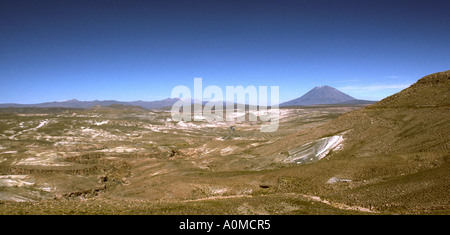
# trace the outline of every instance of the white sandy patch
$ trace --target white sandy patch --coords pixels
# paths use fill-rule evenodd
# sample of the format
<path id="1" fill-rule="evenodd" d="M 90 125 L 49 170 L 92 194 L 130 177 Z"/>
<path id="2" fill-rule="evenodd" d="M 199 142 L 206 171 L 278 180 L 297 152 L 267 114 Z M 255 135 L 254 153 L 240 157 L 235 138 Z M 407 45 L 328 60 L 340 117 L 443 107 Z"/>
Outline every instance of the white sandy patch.
<path id="1" fill-rule="evenodd" d="M 338 151 L 343 149 L 343 143 L 342 142 L 340 143 L 332 150 L 337 151 Z"/>
<path id="2" fill-rule="evenodd" d="M 0 178 L 0 187 L 10 187 L 15 186 L 19 187 L 28 186 L 34 185 L 34 182 L 32 182 L 29 180 L 27 180 L 28 176 L 29 175 L 1 175 Z"/>
<path id="3" fill-rule="evenodd" d="M 8 138 L 11 140 L 17 140 L 19 139 L 15 137 L 22 134 L 22 131 L 17 132 L 19 133 L 14 134 L 15 132 L 13 131 L 4 131 L 4 133 L 12 134 L 11 133 L 14 135 L 9 136 Z M 27 129 L 26 131 L 28 131 Z"/>
<path id="4" fill-rule="evenodd" d="M 218 127 L 221 125 L 210 123 L 208 124 L 202 125 L 205 127 L 210 127 L 211 128 Z"/>
<path id="5" fill-rule="evenodd" d="M 142 128 L 152 130 L 150 131 L 156 132 L 160 132 L 159 128 L 160 130 L 160 127 L 159 126 L 155 126 L 150 124 L 145 124 L 147 125 L 143 125 Z"/>
<path id="6" fill-rule="evenodd" d="M 195 162 L 196 161 L 191 161 L 191 163 L 201 169 L 207 170 L 209 169 L 208 165 L 211 161 L 204 160 L 199 163 Z"/>
<path id="7" fill-rule="evenodd" d="M 72 116 L 75 115 L 75 117 L 88 118 L 97 118 L 101 116 L 101 114 L 89 115 L 84 115 L 78 114 L 78 115 L 74 113 Z"/>
<path id="8" fill-rule="evenodd" d="M 241 117 L 246 115 L 246 113 L 245 112 L 241 112 L 235 111 L 236 112 L 226 113 L 227 120 Z"/>
<path id="9" fill-rule="evenodd" d="M 189 200 L 182 201 L 185 202 L 195 202 L 199 201 L 216 200 L 226 199 L 237 198 L 251 198 L 252 196 L 253 195 L 249 195 L 243 194 L 245 195 L 238 195 L 220 196 L 213 196 L 205 198 L 202 198 Z"/>
<path id="10" fill-rule="evenodd" d="M 96 121 L 92 124 L 99 126 L 104 125 L 109 123 L 109 120 L 104 121 L 98 122 Z"/>
<path id="11" fill-rule="evenodd" d="M 7 192 L 1 192 L 0 190 L 0 201 L 9 201 L 22 202 L 26 202 L 35 201 L 33 200 L 19 195 L 15 195 Z"/>
<path id="12" fill-rule="evenodd" d="M 67 141 L 61 141 L 54 143 L 54 146 L 66 146 L 75 145 L 79 144 L 79 142 Z"/>
<path id="13" fill-rule="evenodd" d="M 302 195 L 306 198 L 329 205 L 336 208 L 346 210 L 350 210 L 363 212 L 374 213 L 378 213 L 378 212 L 371 209 L 357 206 L 350 206 L 345 204 L 339 203 L 333 203 L 327 200 L 321 199 L 321 198 L 317 196 L 307 195 Z"/>
<path id="14" fill-rule="evenodd" d="M 44 166 L 59 166 L 59 164 L 55 164 L 51 159 L 45 159 L 39 158 L 32 157 L 28 158 L 22 159 L 14 163 L 16 164 L 13 165 L 27 165 Z"/>
<path id="15" fill-rule="evenodd" d="M 20 131 L 16 133 L 13 130 L 12 133 L 10 132 L 12 131 L 8 131 L 9 132 L 13 135 L 8 137 L 9 139 L 14 140 L 19 140 L 16 137 L 25 133 L 26 132 L 39 130 L 38 129 L 49 123 L 49 120 L 47 119 L 43 121 L 42 120 L 39 125 L 33 128 L 28 129 Z M 6 133 L 8 132 L 6 131 L 5 131 L 3 132 Z"/>
<path id="16" fill-rule="evenodd" d="M 81 132 L 90 133 L 91 132 L 95 132 L 95 130 L 87 127 L 81 127 Z"/>
<path id="17" fill-rule="evenodd" d="M 49 123 L 49 120 L 45 120 L 43 121 L 36 127 L 34 128 L 37 129 L 38 129 Z"/>
<path id="18" fill-rule="evenodd" d="M 163 174 L 168 173 L 168 170 L 162 170 L 155 172 L 150 175 L 151 176 L 155 176 Z"/>
<path id="19" fill-rule="evenodd" d="M 331 177 L 327 182 L 327 184 L 331 184 L 343 182 L 350 182 L 353 180 L 347 179 L 343 179 L 336 177 Z"/>
<path id="20" fill-rule="evenodd" d="M 140 149 L 136 148 L 134 148 L 122 147 L 120 146 L 118 147 L 107 149 L 99 150 L 99 152 L 107 152 L 124 153 L 129 153 L 139 151 L 145 150 L 141 148 Z"/>
<path id="21" fill-rule="evenodd" d="M 198 126 L 190 122 L 179 121 L 177 124 L 177 126 L 182 127 L 184 127 L 197 128 Z"/>
<path id="22" fill-rule="evenodd" d="M 343 137 L 341 136 L 332 136 L 326 141 L 328 141 L 326 145 L 326 146 L 319 150 L 317 154 L 315 155 L 317 156 L 319 160 L 326 156 L 330 151 L 335 149 L 336 147 L 342 143 L 343 139 Z"/>
<path id="23" fill-rule="evenodd" d="M 55 192 L 56 191 L 56 187 L 52 187 L 48 186 L 49 187 L 40 187 L 39 189 L 43 191 L 50 192 Z"/>
<path id="24" fill-rule="evenodd" d="M 21 165 L 40 166 L 68 166 L 72 165 L 72 164 L 64 162 L 60 162 L 57 153 L 53 152 L 43 152 L 41 153 L 37 153 L 36 152 L 35 157 L 32 157 L 21 159 L 15 162 L 14 165 Z"/>
<path id="25" fill-rule="evenodd" d="M 296 148 L 289 150 L 289 157 L 285 161 L 291 162 L 295 162 L 301 164 L 306 162 L 317 161 L 325 157 L 333 150 L 337 150 L 342 148 L 343 136 L 333 136 L 331 137 L 326 137 L 315 141 L 310 143 L 305 144 Z"/>
<path id="26" fill-rule="evenodd" d="M 34 116 L 47 116 L 50 114 L 17 114 L 17 116 L 29 117 Z"/>
<path id="27" fill-rule="evenodd" d="M 221 149 L 220 153 L 223 157 L 223 155 L 227 155 L 232 153 L 239 148 L 235 146 L 228 146 L 228 147 Z"/>
<path id="28" fill-rule="evenodd" d="M 274 114 L 285 115 L 290 112 L 289 110 L 279 109 L 260 109 L 262 110 L 254 111 L 249 111 L 249 113 L 258 116 L 269 115 Z"/>
<path id="29" fill-rule="evenodd" d="M 290 116 L 294 111 L 292 110 L 280 109 L 279 112 L 279 116 L 280 118 L 278 119 L 283 119 Z"/>
<path id="30" fill-rule="evenodd" d="M 193 118 L 193 120 L 202 120 L 206 119 L 206 117 L 198 115 L 195 115 Z"/>
<path id="31" fill-rule="evenodd" d="M 210 187 L 210 194 L 216 195 L 220 195 L 220 196 L 227 192 L 229 190 L 226 188 L 216 188 L 212 187 L 211 189 Z"/>

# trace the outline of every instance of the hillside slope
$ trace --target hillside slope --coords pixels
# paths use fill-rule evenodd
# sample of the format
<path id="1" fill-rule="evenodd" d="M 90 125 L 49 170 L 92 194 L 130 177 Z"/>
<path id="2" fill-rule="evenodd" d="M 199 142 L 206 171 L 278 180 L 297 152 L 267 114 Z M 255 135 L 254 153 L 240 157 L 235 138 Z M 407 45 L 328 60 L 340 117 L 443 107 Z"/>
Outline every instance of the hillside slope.
<path id="1" fill-rule="evenodd" d="M 408 88 L 379 102 L 361 109 L 347 113 L 332 121 L 317 128 L 309 130 L 300 131 L 277 141 L 271 146 L 266 146 L 257 150 L 262 154 L 274 154 L 289 150 L 301 145 L 327 136 L 340 135 L 344 137 L 343 148 L 328 155 L 326 159 L 313 164 L 286 170 L 290 175 L 301 176 L 303 181 L 314 181 L 314 193 L 319 196 L 342 203 L 369 208 L 386 213 L 448 213 L 450 209 L 450 144 L 450 71 L 446 71 L 429 75 L 419 80 Z M 350 183 L 328 185 L 326 180 L 336 176 L 351 180 Z"/>
<path id="2" fill-rule="evenodd" d="M 360 188 L 350 189 L 335 194 L 338 198 L 348 201 L 351 195 L 368 204 L 391 210 L 405 210 L 410 213 L 416 211 L 448 211 L 450 199 L 450 138 L 450 76 L 449 71 L 428 75 L 419 80 L 410 87 L 400 92 L 364 109 L 343 116 L 323 127 L 331 130 L 340 131 L 348 130 L 347 139 L 344 149 L 337 157 L 347 155 L 355 159 L 362 178 L 366 180 L 373 180 L 373 183 Z M 364 166 L 358 164 L 366 160 Z"/>

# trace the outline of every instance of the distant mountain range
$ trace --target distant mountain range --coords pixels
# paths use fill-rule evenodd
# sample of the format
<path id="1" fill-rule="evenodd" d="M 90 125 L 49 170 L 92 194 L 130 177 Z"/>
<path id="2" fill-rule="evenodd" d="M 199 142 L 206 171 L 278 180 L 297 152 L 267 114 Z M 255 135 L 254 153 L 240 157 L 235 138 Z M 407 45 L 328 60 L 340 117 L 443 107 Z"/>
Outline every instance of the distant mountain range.
<path id="1" fill-rule="evenodd" d="M 356 99 L 332 87 L 328 86 L 319 86 L 314 88 L 302 96 L 298 98 L 280 104 L 280 106 L 310 105 L 331 104 L 371 104 L 376 102 L 374 101 L 362 100 Z"/>
<path id="2" fill-rule="evenodd" d="M 45 102 L 44 103 L 30 104 L 6 103 L 0 104 L 0 108 L 23 108 L 27 107 L 46 108 L 51 108 L 55 107 L 64 108 L 78 108 L 85 109 L 97 106 L 126 105 L 124 106 L 136 106 L 147 109 L 157 109 L 171 106 L 180 99 L 176 98 L 167 98 L 167 99 L 155 101 L 124 101 L 108 100 L 80 101 L 75 99 L 63 101 Z M 320 86 L 314 88 L 299 98 L 288 101 L 280 104 L 280 106 L 310 105 L 327 104 L 371 104 L 376 102 L 374 101 L 360 100 L 352 97 L 330 86 Z M 197 101 L 191 100 L 191 103 L 197 103 Z M 202 104 L 207 104 L 207 101 L 203 101 Z M 225 101 L 222 106 L 226 106 Z M 216 101 L 220 103 L 221 101 Z"/>
<path id="3" fill-rule="evenodd" d="M 25 107 L 33 107 L 44 108 L 51 107 L 74 108 L 80 108 L 84 109 L 89 108 L 96 106 L 124 105 L 131 106 L 138 106 L 147 109 L 155 109 L 173 105 L 177 101 L 180 99 L 176 98 L 169 98 L 164 100 L 154 101 L 132 101 L 128 102 L 111 100 L 105 100 L 101 101 L 97 100 L 91 101 L 80 101 L 75 99 L 64 101 L 59 102 L 57 101 L 53 102 L 49 102 L 34 104 L 22 104 L 10 103 L 0 104 L 0 108 L 16 107 L 20 108 Z"/>

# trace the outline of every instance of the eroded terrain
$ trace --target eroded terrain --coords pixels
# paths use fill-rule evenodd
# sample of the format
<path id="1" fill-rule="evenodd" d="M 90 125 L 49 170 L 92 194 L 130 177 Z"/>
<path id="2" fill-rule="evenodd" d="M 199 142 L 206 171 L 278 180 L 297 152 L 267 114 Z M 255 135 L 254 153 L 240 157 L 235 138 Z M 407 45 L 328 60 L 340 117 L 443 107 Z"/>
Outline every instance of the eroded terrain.
<path id="1" fill-rule="evenodd" d="M 283 167 L 291 162 L 290 157 L 282 154 L 274 156 L 261 156 L 252 150 L 260 146 L 272 144 L 277 138 L 290 134 L 302 128 L 308 128 L 316 126 L 356 107 L 319 107 L 300 109 L 284 109 L 280 111 L 281 123 L 278 131 L 273 133 L 264 133 L 259 131 L 260 123 L 247 121 L 239 122 L 195 122 L 173 121 L 169 111 L 151 111 L 110 108 L 79 110 L 68 110 L 55 113 L 37 109 L 30 112 L 13 113 L 18 110 L 0 113 L 0 165 L 1 169 L 0 188 L 0 199 L 8 201 L 73 200 L 97 197 L 100 194 L 113 198 L 117 197 L 147 200 L 196 200 L 211 196 L 250 195 L 254 190 L 259 188 L 259 183 L 250 181 L 245 185 L 224 185 L 208 181 L 220 172 L 239 175 L 240 171 L 256 172 L 262 170 Z M 237 111 L 231 114 L 237 117 L 246 113 Z"/>
<path id="2" fill-rule="evenodd" d="M 169 111 L 135 109 L 124 107 L 99 107 L 83 110 L 67 109 L 63 110 L 41 109 L 3 109 L 0 115 L 0 193 L 1 213 L 12 214 L 179 214 L 329 214 L 378 213 L 384 208 L 363 202 L 358 199 L 348 200 L 351 196 L 343 198 L 339 193 L 381 183 L 380 175 L 362 176 L 350 170 L 367 172 L 365 168 L 352 168 L 360 164 L 343 166 L 347 160 L 346 135 L 350 130 L 345 129 L 325 131 L 324 124 L 362 106 L 311 106 L 280 109 L 280 125 L 278 131 L 270 133 L 260 132 L 261 121 L 247 121 L 238 122 L 173 121 Z M 236 116 L 246 115 L 246 112 L 237 110 L 232 115 Z M 339 158 L 329 157 L 344 155 Z"/>

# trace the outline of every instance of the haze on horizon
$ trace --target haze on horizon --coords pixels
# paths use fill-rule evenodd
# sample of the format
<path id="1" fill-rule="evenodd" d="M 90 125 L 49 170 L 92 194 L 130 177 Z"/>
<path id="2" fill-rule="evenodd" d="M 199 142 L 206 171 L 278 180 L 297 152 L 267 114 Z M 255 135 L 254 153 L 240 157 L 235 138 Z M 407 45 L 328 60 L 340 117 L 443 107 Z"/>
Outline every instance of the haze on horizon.
<path id="1" fill-rule="evenodd" d="M 204 86 L 280 86 L 280 103 L 297 98 L 316 86 L 328 85 L 359 99 L 378 100 L 402 90 L 427 74 L 447 70 L 450 63 L 450 30 L 450 7 L 447 1 L 430 0 L 422 1 L 393 0 L 389 1 L 333 1 L 329 0 L 299 1 L 203 1 L 199 0 L 187 1 L 74 1 L 26 0 L 20 1 L 6 0 L 0 2 L 0 99 L 0 103 L 35 103 L 73 99 L 84 100 L 118 100 L 123 101 L 146 100 L 161 100 L 169 97 L 173 87 L 183 85 L 192 87 L 194 77 L 202 77 Z"/>

